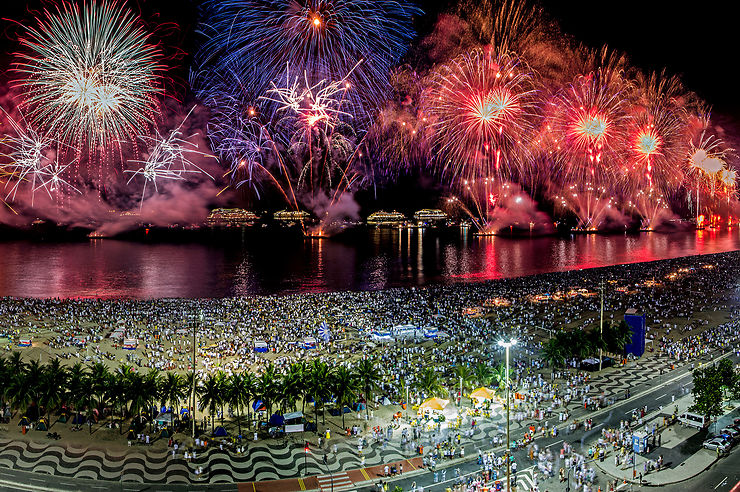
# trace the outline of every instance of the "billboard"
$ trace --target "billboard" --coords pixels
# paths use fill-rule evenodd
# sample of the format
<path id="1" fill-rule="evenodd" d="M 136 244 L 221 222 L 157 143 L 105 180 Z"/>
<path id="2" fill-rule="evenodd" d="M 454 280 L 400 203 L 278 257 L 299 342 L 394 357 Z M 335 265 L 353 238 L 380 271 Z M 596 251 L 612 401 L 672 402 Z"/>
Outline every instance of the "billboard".
<path id="1" fill-rule="evenodd" d="M 624 316 L 625 321 L 631 329 L 632 334 L 632 338 L 630 343 L 626 345 L 624 349 L 625 355 L 632 354 L 637 357 L 642 356 L 645 350 L 646 320 L 645 315 L 638 315 L 634 309 L 629 309 Z"/>

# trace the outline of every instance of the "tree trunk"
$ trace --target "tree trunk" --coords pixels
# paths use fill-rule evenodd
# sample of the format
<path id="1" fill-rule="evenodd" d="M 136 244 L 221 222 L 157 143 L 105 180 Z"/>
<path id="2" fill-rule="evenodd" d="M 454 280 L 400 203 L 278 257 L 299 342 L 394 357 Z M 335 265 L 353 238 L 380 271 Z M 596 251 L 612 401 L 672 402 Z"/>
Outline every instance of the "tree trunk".
<path id="1" fill-rule="evenodd" d="M 240 404 L 238 402 L 236 406 L 237 413 L 238 433 L 239 436 L 242 436 L 241 425 Z"/>

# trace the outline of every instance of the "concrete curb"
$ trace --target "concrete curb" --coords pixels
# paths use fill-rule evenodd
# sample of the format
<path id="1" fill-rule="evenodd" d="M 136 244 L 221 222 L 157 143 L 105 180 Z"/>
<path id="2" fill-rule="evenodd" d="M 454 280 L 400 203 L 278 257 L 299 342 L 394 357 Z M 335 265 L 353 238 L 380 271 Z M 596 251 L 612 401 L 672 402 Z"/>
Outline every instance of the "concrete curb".
<path id="1" fill-rule="evenodd" d="M 667 485 L 671 485 L 681 483 L 694 478 L 707 470 L 717 462 L 720 458 L 714 458 L 709 464 L 694 474 L 688 477 L 679 480 L 668 482 L 656 483 L 652 483 L 645 480 L 644 476 L 642 486 L 655 487 L 662 487 Z M 595 465 L 598 469 L 605 474 L 618 480 L 624 481 L 625 479 L 622 477 L 618 477 L 613 475 L 601 467 L 597 463 Z M 626 482 L 637 485 L 639 485 L 639 480 L 626 480 Z"/>

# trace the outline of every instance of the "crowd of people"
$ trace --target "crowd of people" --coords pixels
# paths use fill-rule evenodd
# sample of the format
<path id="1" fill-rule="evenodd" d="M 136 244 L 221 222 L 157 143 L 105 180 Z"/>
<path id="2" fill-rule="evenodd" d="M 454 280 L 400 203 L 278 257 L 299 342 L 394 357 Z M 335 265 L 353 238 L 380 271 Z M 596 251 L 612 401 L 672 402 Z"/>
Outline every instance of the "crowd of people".
<path id="1" fill-rule="evenodd" d="M 418 403 L 431 395 L 417 385 L 421 368 L 431 368 L 458 401 L 463 397 L 449 371 L 455 366 L 495 365 L 503 360 L 503 349 L 494 342 L 506 334 L 519 340 L 513 353 L 511 376 L 519 394 L 512 407 L 512 419 L 519 422 L 538 422 L 521 445 L 528 445 L 536 435 L 553 435 L 548 419 L 556 416 L 559 422 L 568 421 L 575 406 L 608 405 L 612 396 L 592 384 L 590 373 L 576 369 L 580 361 L 568 360 L 569 370 L 549 366 L 539 352 L 552 330 L 592 327 L 599 323 L 599 293 L 603 285 L 607 323 L 620 318 L 629 307 L 647 315 L 649 348 L 670 361 L 685 362 L 736 341 L 740 332 L 740 312 L 734 306 L 736 299 L 727 293 L 737 287 L 740 253 L 734 252 L 708 256 L 681 258 L 595 269 L 563 272 L 474 284 L 458 284 L 373 291 L 215 299 L 100 300 L 96 299 L 29 299 L 7 298 L 0 300 L 0 338 L 6 338 L 5 351 L 15 350 L 22 339 L 31 339 L 33 349 L 48 357 L 104 363 L 112 367 L 123 362 L 139 367 L 187 373 L 193 370 L 193 341 L 195 337 L 195 367 L 200 379 L 217 370 L 230 374 L 247 370 L 259 373 L 270 363 L 280 370 L 297 361 L 317 358 L 333 365 L 350 365 L 360 357 L 374 361 L 381 377 L 373 408 L 385 401 Z M 463 455 L 467 432 L 442 433 L 431 430 L 395 433 L 387 426 L 358 437 L 360 455 L 368 437 L 384 446 L 394 438 L 412 453 L 421 450 L 426 463 L 433 468 L 439 460 Z M 382 343 L 374 340 L 371 333 L 404 324 L 439 329 L 439 338 Z M 582 484 L 593 480 L 585 458 L 564 446 L 563 456 Z M 532 457 L 542 475 L 554 477 L 555 469 L 550 451 L 533 449 Z M 499 475 L 502 456 L 482 455 L 479 460 L 486 477 Z M 711 316 L 719 311 L 732 317 L 727 323 Z M 136 350 L 124 350 L 125 340 L 136 340 Z M 266 344 L 266 352 L 254 351 L 258 341 Z M 489 298 L 508 301 L 492 307 Z M 316 349 L 305 341 L 315 339 Z M 482 308 L 471 313 L 470 307 Z"/>

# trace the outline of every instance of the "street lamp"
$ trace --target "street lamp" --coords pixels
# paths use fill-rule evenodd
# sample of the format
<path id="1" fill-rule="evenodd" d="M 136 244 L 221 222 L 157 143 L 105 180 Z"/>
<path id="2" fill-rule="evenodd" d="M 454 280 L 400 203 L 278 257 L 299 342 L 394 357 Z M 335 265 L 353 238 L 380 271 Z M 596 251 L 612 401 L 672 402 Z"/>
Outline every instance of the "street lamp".
<path id="1" fill-rule="evenodd" d="M 498 345 L 505 348 L 506 356 L 506 370 L 505 374 L 506 384 L 506 420 L 507 424 L 506 428 L 507 446 L 507 492 L 511 491 L 511 481 L 510 470 L 511 464 L 510 455 L 511 451 L 510 430 L 510 373 L 509 364 L 510 348 L 518 342 L 515 338 L 511 338 L 508 342 L 501 340 L 498 341 Z"/>

